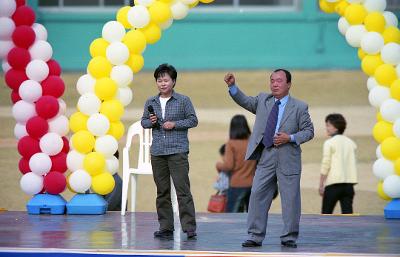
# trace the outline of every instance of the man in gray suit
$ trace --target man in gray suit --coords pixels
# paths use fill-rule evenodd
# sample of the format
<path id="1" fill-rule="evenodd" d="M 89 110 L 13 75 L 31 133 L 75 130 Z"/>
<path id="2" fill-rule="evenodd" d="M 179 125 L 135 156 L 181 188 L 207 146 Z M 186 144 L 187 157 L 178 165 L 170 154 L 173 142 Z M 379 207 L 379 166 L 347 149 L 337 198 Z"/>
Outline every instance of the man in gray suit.
<path id="1" fill-rule="evenodd" d="M 224 79 L 228 86 L 230 95 L 237 104 L 256 115 L 253 132 L 250 138 L 245 159 L 258 160 L 256 172 L 251 192 L 248 217 L 248 239 L 242 243 L 242 247 L 256 247 L 261 246 L 266 234 L 268 213 L 278 183 L 281 197 L 284 228 L 280 237 L 282 246 L 296 248 L 296 242 L 299 232 L 299 224 L 301 212 L 300 184 L 301 168 L 301 144 L 312 139 L 314 135 L 314 128 L 308 110 L 307 104 L 290 96 L 289 92 L 291 85 L 291 75 L 289 71 L 282 69 L 277 69 L 270 75 L 270 86 L 271 94 L 261 93 L 254 97 L 247 96 L 236 85 L 234 74 L 228 73 Z"/>

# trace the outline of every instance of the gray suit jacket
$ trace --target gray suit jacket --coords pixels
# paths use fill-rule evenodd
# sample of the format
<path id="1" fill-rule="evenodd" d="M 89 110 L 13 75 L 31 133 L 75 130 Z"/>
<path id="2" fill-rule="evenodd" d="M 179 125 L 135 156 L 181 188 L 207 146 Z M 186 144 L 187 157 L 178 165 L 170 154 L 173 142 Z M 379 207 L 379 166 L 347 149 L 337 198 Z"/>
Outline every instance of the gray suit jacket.
<path id="1" fill-rule="evenodd" d="M 278 161 L 280 170 L 287 175 L 301 173 L 301 149 L 299 145 L 312 139 L 314 135 L 314 129 L 308 110 L 308 104 L 289 96 L 281 122 L 278 131 L 286 133 L 294 136 L 296 143 L 288 143 L 278 147 L 279 154 L 278 155 L 279 160 Z M 246 159 L 250 159 L 259 160 L 262 152 L 262 147 L 258 147 L 262 141 L 264 132 L 269 114 L 274 104 L 274 98 L 271 94 L 261 93 L 255 97 L 246 96 L 238 87 L 238 92 L 234 95 L 230 95 L 236 103 L 247 110 L 257 115 L 256 118 L 251 137 L 250 137 L 246 155 Z"/>

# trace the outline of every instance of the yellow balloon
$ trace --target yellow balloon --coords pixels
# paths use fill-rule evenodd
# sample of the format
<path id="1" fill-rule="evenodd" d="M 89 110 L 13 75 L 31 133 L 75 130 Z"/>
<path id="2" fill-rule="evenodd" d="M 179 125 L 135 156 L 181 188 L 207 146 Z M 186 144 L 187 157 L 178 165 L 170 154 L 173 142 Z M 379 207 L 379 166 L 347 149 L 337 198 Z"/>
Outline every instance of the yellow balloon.
<path id="1" fill-rule="evenodd" d="M 382 35 L 384 39 L 385 44 L 392 42 L 400 44 L 400 31 L 397 27 L 391 26 L 389 27 L 388 27 L 383 31 Z"/>
<path id="2" fill-rule="evenodd" d="M 130 30 L 130 31 L 126 33 L 122 41 L 128 48 L 131 54 L 140 54 L 145 50 L 146 46 L 146 38 L 142 31 L 138 30 Z"/>
<path id="3" fill-rule="evenodd" d="M 381 58 L 380 54 L 376 55 L 367 55 L 362 59 L 361 64 L 361 68 L 363 72 L 370 76 L 372 76 L 374 75 L 377 68 L 384 63 Z"/>
<path id="4" fill-rule="evenodd" d="M 148 8 L 150 15 L 151 21 L 156 23 L 157 24 L 161 24 L 171 19 L 172 15 L 172 13 L 169 4 L 158 1 L 156 1 Z"/>
<path id="5" fill-rule="evenodd" d="M 98 38 L 94 40 L 93 40 L 91 44 L 90 43 L 90 48 L 89 48 L 91 56 L 93 57 L 100 56 L 106 57 L 106 50 L 109 45 L 109 42 L 102 38 Z"/>
<path id="6" fill-rule="evenodd" d="M 386 139 L 394 136 L 393 129 L 393 124 L 385 121 L 383 120 L 379 121 L 378 121 L 373 128 L 373 136 L 376 141 L 380 143 L 381 143 Z"/>
<path id="7" fill-rule="evenodd" d="M 175 0 L 158 0 L 161 2 L 169 4 L 173 2 Z"/>
<path id="8" fill-rule="evenodd" d="M 197 6 L 198 5 L 200 1 L 198 0 L 195 1 L 195 2 L 189 5 L 188 4 L 189 8 L 193 8 Z"/>
<path id="9" fill-rule="evenodd" d="M 72 192 L 73 193 L 78 193 L 74 191 L 70 185 L 69 180 L 72 173 L 70 173 L 67 177 L 66 182 L 67 180 L 67 186 L 68 190 Z"/>
<path id="10" fill-rule="evenodd" d="M 388 137 L 390 138 L 386 138 L 381 144 L 381 149 L 383 156 L 387 159 L 391 160 L 395 160 L 399 158 L 400 156 L 400 139 L 396 137 Z"/>
<path id="11" fill-rule="evenodd" d="M 361 61 L 366 55 L 367 57 L 367 54 L 363 51 L 361 47 L 359 48 L 358 49 L 358 53 L 357 51 L 358 57 Z"/>
<path id="12" fill-rule="evenodd" d="M 157 42 L 161 37 L 162 32 L 161 31 L 160 27 L 154 23 L 151 23 L 144 28 L 140 29 L 144 34 L 146 38 L 146 42 L 149 44 L 153 44 Z"/>
<path id="13" fill-rule="evenodd" d="M 214 2 L 214 0 L 200 0 L 201 4 L 202 3 L 208 4 Z"/>
<path id="14" fill-rule="evenodd" d="M 91 152 L 84 157 L 83 166 L 86 171 L 92 176 L 95 176 L 103 172 L 106 165 L 106 161 L 104 155 L 98 152 Z"/>
<path id="15" fill-rule="evenodd" d="M 395 171 L 396 175 L 399 175 L 400 177 L 400 158 L 398 158 L 394 163 Z"/>
<path id="16" fill-rule="evenodd" d="M 144 59 L 142 55 L 140 55 L 134 54 L 133 56 L 132 54 L 126 63 L 131 69 L 133 73 L 137 73 L 138 72 L 143 68 L 144 64 Z"/>
<path id="17" fill-rule="evenodd" d="M 104 77 L 109 77 L 112 67 L 111 63 L 110 63 L 106 57 L 101 56 L 97 56 L 93 58 L 92 58 L 88 65 L 88 71 L 92 77 L 96 78 L 97 79 Z"/>
<path id="18" fill-rule="evenodd" d="M 77 151 L 84 154 L 91 152 L 94 147 L 95 143 L 95 139 L 93 135 L 88 131 L 84 130 L 83 130 L 76 132 L 71 138 L 72 143 L 72 147 Z"/>
<path id="19" fill-rule="evenodd" d="M 391 198 L 385 194 L 385 193 L 383 189 L 383 181 L 379 181 L 379 182 L 377 186 L 377 193 L 380 198 L 387 201 L 391 200 Z"/>
<path id="20" fill-rule="evenodd" d="M 331 13 L 335 12 L 335 10 L 336 2 L 329 2 L 325 0 L 319 0 L 319 6 L 322 11 L 326 13 Z"/>
<path id="21" fill-rule="evenodd" d="M 371 12 L 366 16 L 364 21 L 365 27 L 367 30 L 368 31 L 374 31 L 380 33 L 381 33 L 384 31 L 386 23 L 385 18 L 381 12 Z"/>
<path id="22" fill-rule="evenodd" d="M 111 100 L 104 101 L 101 105 L 100 112 L 101 113 L 107 117 L 111 122 L 119 121 L 124 113 L 124 108 L 122 104 L 119 100 L 113 99 Z"/>
<path id="23" fill-rule="evenodd" d="M 395 80 L 391 85 L 390 88 L 390 92 L 392 97 L 397 100 L 400 100 L 400 79 Z"/>
<path id="24" fill-rule="evenodd" d="M 91 187 L 94 192 L 101 195 L 105 195 L 111 193 L 113 190 L 115 186 L 115 181 L 112 175 L 108 172 L 102 172 L 101 174 L 97 175 L 92 178 L 92 185 Z"/>
<path id="25" fill-rule="evenodd" d="M 383 64 L 378 67 L 377 67 L 375 71 L 374 76 L 377 82 L 381 85 L 389 87 L 397 78 L 397 74 L 395 69 L 393 65 L 387 64 Z"/>
<path id="26" fill-rule="evenodd" d="M 378 122 L 383 121 L 384 121 L 384 120 L 380 112 L 377 112 L 376 117 L 376 119 Z"/>
<path id="27" fill-rule="evenodd" d="M 98 79 L 95 84 L 94 90 L 97 97 L 102 100 L 107 100 L 111 99 L 115 96 L 117 92 L 118 86 L 115 81 L 107 77 L 103 77 L 105 78 Z"/>
<path id="28" fill-rule="evenodd" d="M 82 130 L 87 130 L 87 126 L 86 124 L 89 117 L 80 112 L 76 112 L 70 116 L 69 124 L 71 131 L 75 133 Z"/>
<path id="29" fill-rule="evenodd" d="M 131 8 L 130 6 L 126 6 L 121 8 L 120 8 L 117 13 L 116 17 L 117 21 L 121 23 L 126 29 L 130 29 L 132 26 L 128 21 L 128 13 Z"/>
<path id="30" fill-rule="evenodd" d="M 344 16 L 345 14 L 345 12 L 347 8 L 350 4 L 345 0 L 342 0 L 338 2 L 337 3 L 335 7 L 335 10 L 340 16 Z"/>
<path id="31" fill-rule="evenodd" d="M 112 136 L 117 140 L 121 139 L 124 134 L 125 130 L 125 128 L 122 122 L 120 121 L 116 121 L 118 122 L 111 122 L 110 124 L 110 128 L 107 134 Z"/>
<path id="32" fill-rule="evenodd" d="M 364 20 L 367 15 L 367 11 L 363 5 L 359 4 L 350 4 L 346 9 L 345 13 L 345 17 L 349 24 L 354 25 L 362 24 Z"/>

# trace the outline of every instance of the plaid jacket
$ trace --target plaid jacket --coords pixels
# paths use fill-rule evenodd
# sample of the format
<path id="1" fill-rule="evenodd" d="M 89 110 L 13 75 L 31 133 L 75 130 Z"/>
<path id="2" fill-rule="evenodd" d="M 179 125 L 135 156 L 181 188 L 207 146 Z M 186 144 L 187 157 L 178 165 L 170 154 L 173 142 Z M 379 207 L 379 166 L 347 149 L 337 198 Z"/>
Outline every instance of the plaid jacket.
<path id="1" fill-rule="evenodd" d="M 177 93 L 173 90 L 173 94 L 166 104 L 165 119 L 162 118 L 162 113 L 159 95 L 151 97 L 145 103 L 143 115 L 141 121 L 142 128 L 152 128 L 152 133 L 153 139 L 150 151 L 152 155 L 160 156 L 161 155 L 167 155 L 179 153 L 188 153 L 189 151 L 188 129 L 197 126 L 198 120 L 193 106 L 189 97 Z M 153 126 L 149 118 L 150 115 L 148 109 L 148 105 L 152 105 L 155 113 L 158 119 L 158 124 Z M 172 121 L 176 123 L 174 129 L 170 130 L 165 130 L 162 128 L 162 124 L 167 121 Z"/>

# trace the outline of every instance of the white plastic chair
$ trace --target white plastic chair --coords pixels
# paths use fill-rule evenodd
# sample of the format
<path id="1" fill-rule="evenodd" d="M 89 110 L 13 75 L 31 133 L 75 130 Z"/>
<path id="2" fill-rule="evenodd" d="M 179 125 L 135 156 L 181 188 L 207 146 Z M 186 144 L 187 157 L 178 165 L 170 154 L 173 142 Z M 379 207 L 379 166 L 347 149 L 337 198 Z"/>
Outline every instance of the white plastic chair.
<path id="1" fill-rule="evenodd" d="M 123 149 L 123 183 L 122 192 L 121 215 L 125 215 L 128 195 L 129 182 L 132 177 L 131 184 L 131 206 L 130 211 L 135 213 L 136 207 L 137 179 L 137 175 L 152 175 L 153 172 L 150 160 L 150 147 L 152 143 L 152 129 L 143 129 L 139 120 L 130 126 L 127 134 L 127 138 L 126 145 Z M 131 149 L 132 141 L 135 136 L 139 136 L 139 143 L 138 160 L 137 167 L 132 167 L 129 158 L 130 154 L 138 153 Z M 177 199 L 175 188 L 173 184 L 171 178 L 171 198 L 174 215 L 179 217 L 179 213 Z"/>

